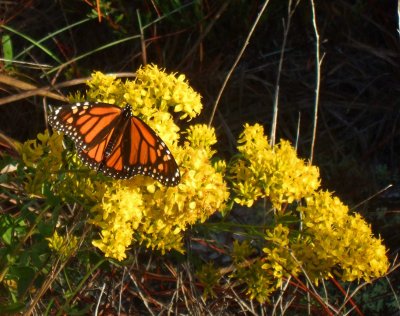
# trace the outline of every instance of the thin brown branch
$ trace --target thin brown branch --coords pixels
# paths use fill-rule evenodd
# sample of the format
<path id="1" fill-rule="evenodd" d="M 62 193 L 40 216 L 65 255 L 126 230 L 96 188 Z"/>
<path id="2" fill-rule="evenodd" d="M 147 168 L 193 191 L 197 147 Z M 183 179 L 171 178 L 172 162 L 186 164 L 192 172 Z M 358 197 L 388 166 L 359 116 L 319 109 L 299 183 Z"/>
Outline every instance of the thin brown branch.
<path id="1" fill-rule="evenodd" d="M 314 0 L 310 0 L 311 4 L 312 12 L 312 19 L 315 36 L 315 49 L 316 53 L 315 62 L 316 79 L 315 96 L 314 110 L 313 129 L 310 154 L 310 164 L 312 164 L 314 153 L 315 142 L 318 118 L 319 99 L 320 91 L 320 69 L 322 61 L 320 58 L 320 42 L 319 35 L 316 18 L 315 7 Z"/>
<path id="2" fill-rule="evenodd" d="M 297 6 L 299 1 L 296 2 L 292 10 L 292 2 L 293 1 L 289 0 L 288 7 L 288 18 L 287 23 L 284 27 L 284 32 L 283 41 L 281 49 L 277 75 L 275 87 L 274 103 L 271 129 L 270 138 L 270 144 L 271 146 L 275 145 L 276 135 L 277 124 L 278 110 L 279 99 L 280 83 L 280 78 L 283 65 L 284 56 L 287 40 L 289 29 L 290 29 L 291 19 Z"/>

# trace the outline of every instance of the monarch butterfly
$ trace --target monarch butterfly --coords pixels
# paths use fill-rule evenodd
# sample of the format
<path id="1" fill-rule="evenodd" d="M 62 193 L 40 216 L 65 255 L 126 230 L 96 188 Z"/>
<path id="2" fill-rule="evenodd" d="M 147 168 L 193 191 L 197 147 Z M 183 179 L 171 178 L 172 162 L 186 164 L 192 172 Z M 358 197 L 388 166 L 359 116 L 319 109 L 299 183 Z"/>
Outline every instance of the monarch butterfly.
<path id="1" fill-rule="evenodd" d="M 140 119 L 132 114 L 132 109 L 129 104 L 122 108 L 111 104 L 95 102 L 96 103 L 85 102 L 83 103 L 69 104 L 56 109 L 53 114 L 49 116 L 49 123 L 56 130 L 63 132 L 73 140 L 77 149 L 78 155 L 85 164 L 99 172 L 117 179 L 126 179 L 138 174 L 149 176 L 157 180 L 165 186 L 176 186 L 180 180 L 180 174 L 177 164 L 170 151 L 160 137 L 145 123 Z"/>

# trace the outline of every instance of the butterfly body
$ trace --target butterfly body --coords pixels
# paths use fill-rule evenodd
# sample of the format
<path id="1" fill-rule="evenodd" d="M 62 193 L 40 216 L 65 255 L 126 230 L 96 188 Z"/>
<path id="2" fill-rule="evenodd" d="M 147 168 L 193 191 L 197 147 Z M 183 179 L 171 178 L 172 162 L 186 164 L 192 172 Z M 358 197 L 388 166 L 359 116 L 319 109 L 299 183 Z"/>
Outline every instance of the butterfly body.
<path id="1" fill-rule="evenodd" d="M 132 114 L 132 109 L 129 104 L 122 108 L 111 104 L 84 102 L 63 106 L 55 110 L 54 114 L 49 116 L 49 122 L 53 128 L 65 134 L 73 140 L 78 151 L 78 155 L 86 165 L 108 176 L 118 179 L 126 179 L 138 174 L 149 176 L 168 186 L 176 186 L 180 180 L 179 169 L 170 151 L 158 135 L 144 122 Z"/>

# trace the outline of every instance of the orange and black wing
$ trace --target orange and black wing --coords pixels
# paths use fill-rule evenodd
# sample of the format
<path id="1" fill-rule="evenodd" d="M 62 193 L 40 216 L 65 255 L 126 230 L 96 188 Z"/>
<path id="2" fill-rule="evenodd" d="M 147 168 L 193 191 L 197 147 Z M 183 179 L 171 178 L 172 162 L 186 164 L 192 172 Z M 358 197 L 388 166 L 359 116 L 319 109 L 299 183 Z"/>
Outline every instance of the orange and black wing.
<path id="1" fill-rule="evenodd" d="M 101 103 L 90 104 L 86 102 L 81 104 L 72 105 L 60 108 L 49 119 L 50 124 L 56 129 L 63 132 L 75 142 L 80 157 L 88 166 L 116 179 L 126 179 L 138 174 L 150 176 L 168 186 L 176 186 L 180 180 L 179 169 L 171 153 L 165 144 L 150 127 L 138 118 L 132 115 L 132 111 L 129 105 L 122 108 L 112 105 Z"/>
<path id="2" fill-rule="evenodd" d="M 126 179 L 138 174 L 152 177 L 167 186 L 174 186 L 178 184 L 180 180 L 180 175 L 178 167 L 171 153 L 165 144 L 147 124 L 135 116 L 131 116 L 127 122 L 124 120 L 110 139 L 108 149 L 113 148 L 108 153 L 107 149 L 103 162 L 98 166 L 98 170 L 106 175 L 121 179 Z M 79 154 L 84 161 L 90 166 L 96 166 L 97 158 L 100 154 L 102 148 L 96 146 L 88 150 L 83 149 L 79 150 Z M 128 111 L 124 107 L 123 112 Z"/>
<path id="3" fill-rule="evenodd" d="M 52 127 L 58 131 L 62 132 L 73 140 L 77 148 L 89 149 L 95 147 L 101 148 L 107 144 L 110 137 L 111 136 L 121 120 L 121 108 L 113 105 L 101 103 L 93 103 L 85 102 L 62 106 L 55 110 L 54 114 L 49 116 L 49 122 Z M 102 157 L 98 157 L 98 163 L 101 163 Z"/>

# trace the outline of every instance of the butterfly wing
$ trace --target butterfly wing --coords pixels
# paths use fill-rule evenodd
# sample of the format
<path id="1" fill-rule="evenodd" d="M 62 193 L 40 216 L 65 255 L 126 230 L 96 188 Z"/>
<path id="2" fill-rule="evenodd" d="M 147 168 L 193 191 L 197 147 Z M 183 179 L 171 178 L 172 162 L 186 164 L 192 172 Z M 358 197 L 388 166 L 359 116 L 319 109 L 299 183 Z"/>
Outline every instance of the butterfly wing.
<path id="1" fill-rule="evenodd" d="M 138 174 L 152 177 L 167 186 L 174 186 L 178 184 L 180 180 L 180 175 L 178 167 L 171 153 L 165 144 L 161 139 L 150 127 L 137 117 L 131 116 L 129 120 L 117 133 L 115 139 L 110 141 L 113 143 L 112 149 L 105 157 L 102 163 L 98 166 L 98 170 L 107 175 L 119 179 L 126 179 Z M 96 146 L 88 150 L 82 149 L 78 152 L 83 161 L 91 167 L 95 167 L 97 163 L 96 157 L 102 148 Z"/>
<path id="2" fill-rule="evenodd" d="M 86 165 L 116 179 L 126 179 L 138 174 L 150 176 L 168 186 L 176 186 L 180 180 L 179 169 L 171 153 L 165 144 L 148 125 L 138 118 L 132 115 L 131 107 L 128 105 L 122 109 L 116 106 L 102 103 L 91 104 L 85 101 L 85 103 L 66 106 L 56 110 L 55 114 L 49 117 L 49 121 L 53 128 L 63 132 L 75 142 L 79 156 Z"/>
<path id="3" fill-rule="evenodd" d="M 98 154 L 103 150 L 100 149 L 107 145 L 111 136 L 118 125 L 121 119 L 120 115 L 122 110 L 120 107 L 109 104 L 101 103 L 92 103 L 87 102 L 83 103 L 79 103 L 63 106 L 55 110 L 54 114 L 49 116 L 49 124 L 55 129 L 62 132 L 73 140 L 77 148 L 90 149 L 88 148 L 98 147 L 99 149 Z M 100 154 L 96 156 L 96 159 L 100 165 L 102 158 Z"/>
<path id="4" fill-rule="evenodd" d="M 123 150 L 123 158 L 130 174 L 135 174 L 137 173 L 150 176 L 159 181 L 163 184 L 169 186 L 176 186 L 180 181 L 180 173 L 176 162 L 167 146 L 161 139 L 148 125 L 138 118 L 134 116 L 132 116 L 124 134 L 122 145 L 130 149 Z"/>

